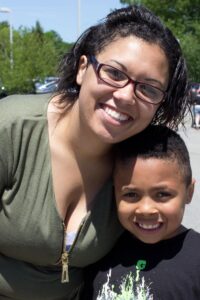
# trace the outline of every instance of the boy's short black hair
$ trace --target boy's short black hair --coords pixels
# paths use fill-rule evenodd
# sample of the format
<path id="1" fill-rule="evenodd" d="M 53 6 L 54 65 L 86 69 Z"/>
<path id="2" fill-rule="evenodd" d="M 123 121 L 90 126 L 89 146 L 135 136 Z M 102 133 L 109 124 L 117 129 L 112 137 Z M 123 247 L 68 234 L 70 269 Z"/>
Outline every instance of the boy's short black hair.
<path id="1" fill-rule="evenodd" d="M 185 143 L 178 133 L 172 130 L 167 127 L 159 125 L 149 125 L 145 130 L 130 138 L 115 145 L 116 162 L 126 163 L 130 158 L 137 157 L 144 159 L 155 158 L 164 160 L 175 161 L 179 164 L 179 170 L 183 176 L 187 186 L 188 185 L 191 184 L 192 178 L 192 173 L 189 154 Z"/>

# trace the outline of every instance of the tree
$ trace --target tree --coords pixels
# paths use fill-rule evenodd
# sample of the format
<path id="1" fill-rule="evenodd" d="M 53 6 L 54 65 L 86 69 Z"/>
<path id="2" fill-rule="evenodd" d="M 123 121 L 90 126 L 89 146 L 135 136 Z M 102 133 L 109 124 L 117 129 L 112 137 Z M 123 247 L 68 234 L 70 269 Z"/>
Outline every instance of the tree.
<path id="1" fill-rule="evenodd" d="M 0 81 L 4 82 L 3 83 L 4 86 L 5 84 L 4 78 L 10 78 L 10 50 L 9 31 L 9 26 L 8 22 L 3 22 L 1 23 L 0 24 Z"/>
<path id="2" fill-rule="evenodd" d="M 134 0 L 121 0 L 120 2 L 123 4 L 132 4 L 136 3 L 145 5 L 163 20 L 167 26 L 171 29 L 179 41 L 183 50 L 186 60 L 188 67 L 189 72 L 190 80 L 200 82 L 200 42 L 200 27 L 199 23 L 200 17 L 200 0 L 176 0 L 172 1 L 164 0 L 157 1 L 153 0 L 142 0 L 138 1 Z"/>
<path id="3" fill-rule="evenodd" d="M 47 76 L 55 76 L 57 71 L 58 64 L 61 57 L 71 46 L 71 44 L 65 43 L 55 31 L 44 32 L 39 22 L 37 21 L 35 26 L 30 29 L 22 26 L 17 30 L 13 30 L 13 37 L 14 41 L 13 46 L 13 50 L 14 64 L 12 69 L 10 65 L 10 54 L 9 31 L 9 26 L 6 22 L 0 23 L 0 77 L 9 93 L 27 93 L 34 92 L 34 83 L 36 79 L 41 80 Z"/>

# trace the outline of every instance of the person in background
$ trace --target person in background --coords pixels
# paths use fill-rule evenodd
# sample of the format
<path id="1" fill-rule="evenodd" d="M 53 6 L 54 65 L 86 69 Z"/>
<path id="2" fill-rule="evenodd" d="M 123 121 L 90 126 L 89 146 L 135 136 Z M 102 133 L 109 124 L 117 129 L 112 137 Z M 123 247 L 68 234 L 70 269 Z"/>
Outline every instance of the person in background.
<path id="1" fill-rule="evenodd" d="M 191 83 L 193 84 L 189 84 L 189 94 L 191 101 L 192 119 L 192 127 L 198 129 L 200 128 L 200 84 L 198 83 Z"/>
<path id="2" fill-rule="evenodd" d="M 77 298 L 83 281 L 83 268 L 99 260 L 110 251 L 122 232 L 122 228 L 118 221 L 112 191 L 113 146 L 145 129 L 150 124 L 164 124 L 176 129 L 182 121 L 189 109 L 186 66 L 179 43 L 172 33 L 153 13 L 143 6 L 134 5 L 113 11 L 100 22 L 86 30 L 75 43 L 69 53 L 66 54 L 60 64 L 58 90 L 53 96 L 21 95 L 7 97 L 0 102 L 0 229 L 0 299 L 60 300 Z"/>
<path id="3" fill-rule="evenodd" d="M 197 89 L 196 91 L 196 95 L 194 103 L 194 126 L 196 129 L 200 129 L 200 84 L 199 84 Z"/>
<path id="4" fill-rule="evenodd" d="M 184 213 L 185 205 L 191 202 L 194 186 L 188 151 L 184 142 L 176 132 L 166 127 L 151 124 L 146 130 L 122 142 L 117 147 L 114 175 L 114 186 L 119 220 L 126 230 L 108 255 L 100 261 L 86 269 L 86 284 L 83 299 L 110 300 L 139 299 L 150 300 L 167 300 L 171 299 L 182 300 L 200 300 L 200 234 L 191 229 L 185 228 L 181 223 Z"/>

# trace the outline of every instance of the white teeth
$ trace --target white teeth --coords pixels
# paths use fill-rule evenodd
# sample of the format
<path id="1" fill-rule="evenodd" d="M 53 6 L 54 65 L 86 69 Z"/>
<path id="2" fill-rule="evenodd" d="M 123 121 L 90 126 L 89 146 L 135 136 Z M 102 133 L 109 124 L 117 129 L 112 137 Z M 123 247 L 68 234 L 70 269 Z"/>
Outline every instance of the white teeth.
<path id="1" fill-rule="evenodd" d="M 150 229 L 149 230 L 153 229 L 157 229 L 160 225 L 159 223 L 157 224 L 150 224 L 146 225 L 148 224 L 138 223 L 139 227 L 143 228 L 144 229 L 148 229 L 146 230 Z"/>
<path id="2" fill-rule="evenodd" d="M 112 108 L 106 107 L 105 108 L 105 112 L 110 116 L 118 121 L 125 121 L 129 119 L 129 117 L 127 115 L 123 114 L 111 109 Z"/>

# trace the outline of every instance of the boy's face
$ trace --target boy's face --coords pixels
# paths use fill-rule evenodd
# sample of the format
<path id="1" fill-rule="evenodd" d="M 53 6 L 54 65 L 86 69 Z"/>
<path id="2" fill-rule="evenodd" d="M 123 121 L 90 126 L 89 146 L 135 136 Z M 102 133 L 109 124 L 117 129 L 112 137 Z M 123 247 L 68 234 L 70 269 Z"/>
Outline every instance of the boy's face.
<path id="1" fill-rule="evenodd" d="M 153 158 L 146 159 L 138 158 L 137 159 L 133 158 L 126 163 L 117 163 L 116 166 L 114 178 L 115 184 L 115 192 L 119 219 L 124 228 L 125 228 L 141 241 L 152 244 L 175 236 L 179 231 L 184 212 L 185 204 L 190 202 L 192 197 L 194 184 L 193 182 L 187 187 L 181 174 L 180 167 L 176 161 L 172 161 Z"/>

